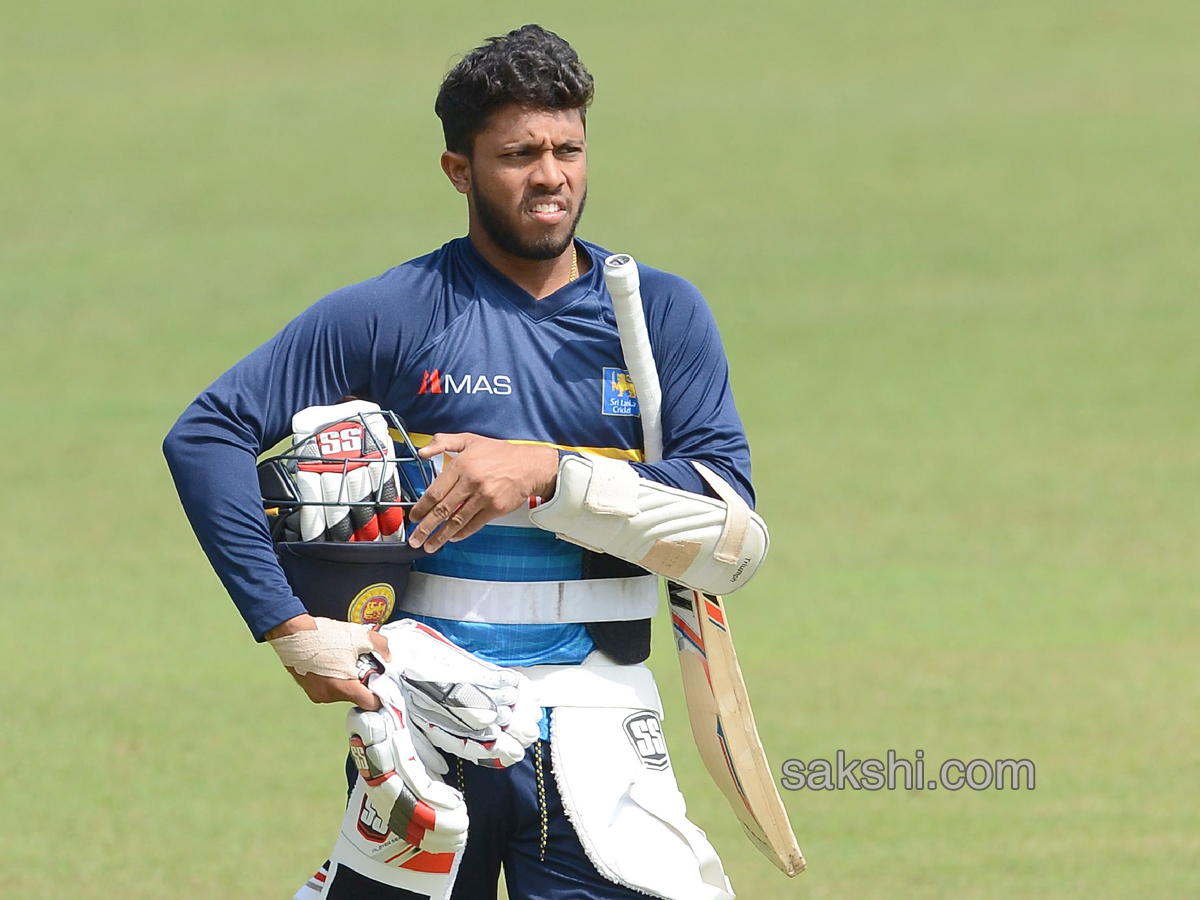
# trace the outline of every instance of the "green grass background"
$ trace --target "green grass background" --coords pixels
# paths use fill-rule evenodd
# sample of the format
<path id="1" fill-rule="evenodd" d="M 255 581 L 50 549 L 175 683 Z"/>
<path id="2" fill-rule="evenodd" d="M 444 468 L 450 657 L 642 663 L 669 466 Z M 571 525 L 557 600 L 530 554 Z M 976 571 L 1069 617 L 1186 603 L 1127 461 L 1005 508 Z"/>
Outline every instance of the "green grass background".
<path id="1" fill-rule="evenodd" d="M 0 556 L 0 896 L 16 898 L 285 898 L 324 857 L 340 815 L 341 709 L 308 707 L 269 651 L 253 643 L 196 546 L 170 486 L 158 443 L 176 415 L 203 386 L 312 300 L 462 234 L 465 210 L 437 168 L 436 84 L 457 53 L 525 21 L 540 21 L 573 41 L 600 85 L 590 121 L 591 200 L 582 235 L 686 275 L 706 292 L 724 332 L 774 550 L 758 580 L 729 602 L 744 667 L 771 759 L 925 753 L 926 760 L 1027 757 L 1038 766 L 1035 792 L 795 792 L 784 796 L 811 868 L 791 883 L 755 854 L 699 765 L 688 734 L 666 620 L 658 622 L 655 654 L 680 783 L 743 898 L 1184 898 L 1200 896 L 1200 466 L 1200 162 L 1200 5 L 1186 0 L 1062 0 L 653 4 L 164 3 L 80 0 L 6 5 L 0 15 L 0 326 L 5 526 Z"/>

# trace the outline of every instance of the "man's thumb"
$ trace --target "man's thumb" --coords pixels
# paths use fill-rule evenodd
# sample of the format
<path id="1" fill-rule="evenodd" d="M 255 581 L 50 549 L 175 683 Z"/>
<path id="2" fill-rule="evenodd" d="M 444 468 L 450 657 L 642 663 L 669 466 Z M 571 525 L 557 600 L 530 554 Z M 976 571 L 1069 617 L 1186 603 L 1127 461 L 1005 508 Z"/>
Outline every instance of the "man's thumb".
<path id="1" fill-rule="evenodd" d="M 348 686 L 348 691 L 351 695 L 348 699 L 357 706 L 368 711 L 374 711 L 380 709 L 382 705 L 380 698 L 376 694 L 360 683 L 357 682 L 352 685 Z"/>

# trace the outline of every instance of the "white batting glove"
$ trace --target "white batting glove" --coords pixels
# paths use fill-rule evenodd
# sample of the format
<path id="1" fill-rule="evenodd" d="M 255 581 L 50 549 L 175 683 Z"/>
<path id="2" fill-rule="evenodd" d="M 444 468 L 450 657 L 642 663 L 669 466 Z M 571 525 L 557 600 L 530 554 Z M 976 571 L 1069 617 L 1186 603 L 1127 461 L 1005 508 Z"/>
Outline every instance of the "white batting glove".
<path id="1" fill-rule="evenodd" d="M 360 503 L 374 499 L 388 503 L 399 500 L 399 484 L 394 450 L 386 421 L 376 403 L 355 400 L 330 406 L 308 407 L 292 416 L 293 452 L 306 460 L 297 462 L 292 476 L 303 505 L 285 521 L 285 536 L 290 540 L 313 541 L 403 541 L 403 513 L 399 507 L 346 506 L 350 502 Z"/>
<path id="2" fill-rule="evenodd" d="M 468 826 L 467 809 L 461 793 L 431 776 L 419 758 L 408 724 L 404 700 L 397 684 L 387 677 L 367 674 L 366 679 L 383 704 L 379 711 L 368 711 L 355 707 L 347 715 L 346 723 L 352 758 L 363 780 L 369 801 L 384 819 L 390 831 L 421 850 L 437 853 L 460 851 L 466 844 Z"/>
<path id="3" fill-rule="evenodd" d="M 486 767 L 503 768 L 522 760 L 526 749 L 538 736 L 542 712 L 530 682 L 523 674 L 488 663 L 451 643 L 432 628 L 408 619 L 386 625 L 380 630 L 388 639 L 393 662 L 386 664 L 387 676 L 399 684 L 415 731 L 419 731 L 434 747 Z"/>

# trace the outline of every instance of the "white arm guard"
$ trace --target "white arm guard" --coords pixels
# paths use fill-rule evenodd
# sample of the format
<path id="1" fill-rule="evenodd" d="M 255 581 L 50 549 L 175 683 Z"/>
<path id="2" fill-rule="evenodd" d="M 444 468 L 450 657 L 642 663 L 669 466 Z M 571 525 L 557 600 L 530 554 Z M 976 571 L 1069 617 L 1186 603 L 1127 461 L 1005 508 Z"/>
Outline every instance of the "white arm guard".
<path id="1" fill-rule="evenodd" d="M 749 581 L 763 560 L 770 544 L 766 524 L 727 483 L 705 466 L 693 460 L 693 465 L 720 499 L 703 496 L 644 479 L 626 462 L 591 456 L 565 456 L 561 462 L 554 497 L 530 513 L 532 522 L 568 541 L 637 564 L 654 573 L 708 594 L 729 594 Z"/>

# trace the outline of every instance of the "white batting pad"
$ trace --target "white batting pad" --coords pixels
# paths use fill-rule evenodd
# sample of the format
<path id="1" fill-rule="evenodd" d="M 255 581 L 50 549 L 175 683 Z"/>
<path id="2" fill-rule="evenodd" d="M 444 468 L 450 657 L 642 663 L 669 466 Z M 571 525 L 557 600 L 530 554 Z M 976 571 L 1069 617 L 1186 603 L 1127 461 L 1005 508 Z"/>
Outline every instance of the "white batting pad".
<path id="1" fill-rule="evenodd" d="M 592 864 L 607 879 L 666 900 L 733 900 L 734 895 L 717 854 L 702 831 L 687 819 L 685 802 L 676 785 L 657 712 L 648 709 L 556 707 L 552 712 L 551 739 L 553 771 L 567 814 Z"/>

